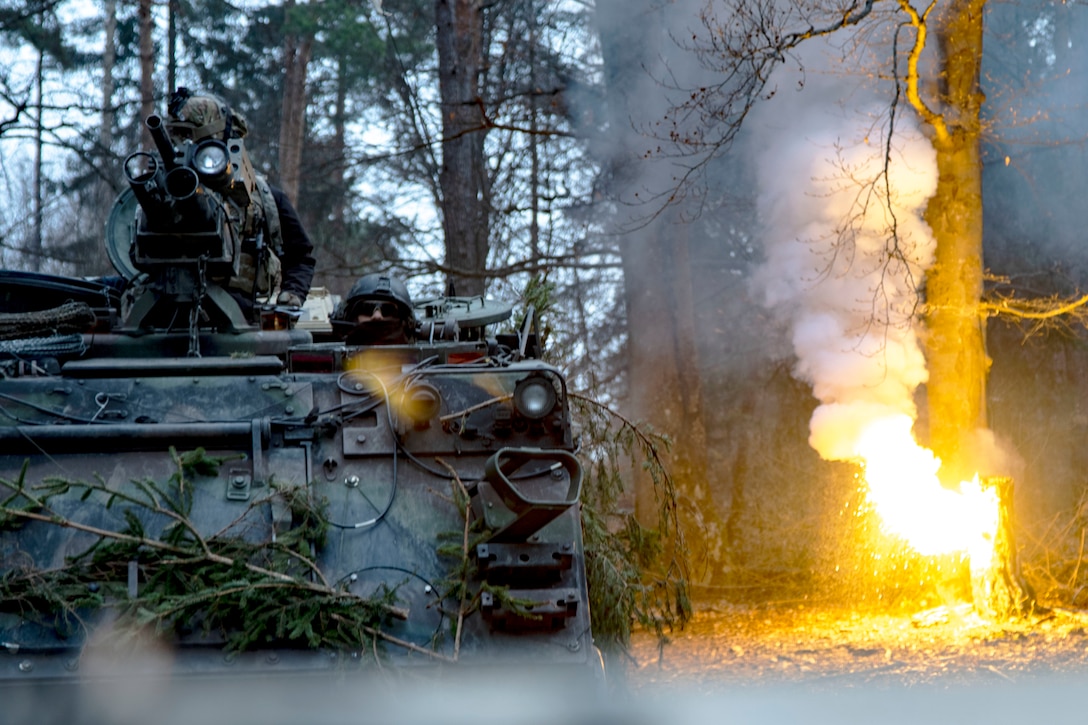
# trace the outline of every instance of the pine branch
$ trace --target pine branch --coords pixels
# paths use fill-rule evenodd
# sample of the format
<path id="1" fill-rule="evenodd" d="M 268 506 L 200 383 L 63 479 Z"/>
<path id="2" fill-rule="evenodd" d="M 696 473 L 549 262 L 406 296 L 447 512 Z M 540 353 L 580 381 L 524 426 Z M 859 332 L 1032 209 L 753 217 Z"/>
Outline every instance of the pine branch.
<path id="1" fill-rule="evenodd" d="M 16 483 L 2 482 L 14 490 L 0 505 L 0 521 L 9 526 L 24 522 L 35 522 L 92 535 L 96 541 L 62 568 L 45 571 L 10 570 L 0 578 L 0 606 L 6 610 L 76 621 L 85 632 L 87 627 L 80 614 L 82 610 L 120 606 L 124 626 L 117 629 L 120 638 L 151 625 L 160 631 L 199 623 L 208 631 L 215 627 L 226 634 L 228 650 L 241 650 L 258 641 L 303 641 L 309 646 L 359 647 L 365 635 L 422 652 L 426 650 L 383 633 L 378 625 L 389 618 L 407 619 L 409 612 L 394 603 L 392 591 L 368 599 L 330 585 L 315 562 L 292 544 L 307 546 L 327 531 L 327 519 L 294 489 L 284 489 L 249 505 L 247 512 L 279 495 L 304 515 L 299 522 L 276 541 L 254 542 L 224 534 L 244 519 L 244 515 L 213 537 L 202 536 L 188 514 L 192 489 L 185 479 L 194 472 L 215 474 L 218 462 L 197 451 L 174 458 L 179 468 L 166 487 L 150 481 L 131 481 L 136 492 L 112 490 L 103 482 L 51 481 L 31 492 L 22 474 Z M 115 530 L 70 519 L 50 507 L 51 498 L 78 493 L 81 502 L 96 494 L 104 497 L 104 509 L 120 505 L 124 526 Z M 138 597 L 126 598 L 123 581 L 132 558 L 137 557 L 147 580 Z M 145 532 L 138 511 L 162 517 L 168 522 L 156 537 Z M 302 565 L 302 576 L 291 573 Z"/>
<path id="2" fill-rule="evenodd" d="M 444 467 L 451 474 L 451 485 L 454 489 L 453 494 L 464 519 L 463 533 L 461 551 L 461 571 L 465 572 L 470 563 L 468 558 L 469 546 L 469 535 L 471 524 L 471 509 L 468 504 L 469 498 L 468 492 L 455 469 L 441 458 L 436 458 L 437 462 Z M 462 581 L 460 588 L 460 595 L 455 633 L 453 661 L 457 661 L 459 656 L 465 612 L 466 614 L 467 583 Z"/>
<path id="3" fill-rule="evenodd" d="M 587 458 L 594 462 L 585 479 L 581 511 L 595 640 L 608 652 L 625 651 L 634 623 L 653 631 L 664 641 L 666 628 L 681 626 L 690 618 L 691 610 L 687 592 L 687 549 L 679 519 L 678 496 L 662 456 L 670 442 L 588 396 L 568 392 L 568 397 L 578 403 Z M 617 507 L 625 488 L 619 463 L 626 457 L 649 473 L 658 505 L 658 525 L 656 529 L 645 528 L 629 513 L 617 517 Z M 669 542 L 668 557 L 663 543 Z"/>

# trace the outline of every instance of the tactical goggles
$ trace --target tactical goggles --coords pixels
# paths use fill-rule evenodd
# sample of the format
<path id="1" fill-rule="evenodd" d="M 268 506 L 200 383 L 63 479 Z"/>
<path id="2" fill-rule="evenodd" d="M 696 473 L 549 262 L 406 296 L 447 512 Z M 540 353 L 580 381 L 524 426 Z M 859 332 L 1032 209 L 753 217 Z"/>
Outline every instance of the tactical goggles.
<path id="1" fill-rule="evenodd" d="M 355 304 L 354 309 L 355 316 L 362 315 L 372 318 L 379 310 L 383 318 L 391 318 L 400 316 L 397 303 L 380 301 L 363 301 Z"/>

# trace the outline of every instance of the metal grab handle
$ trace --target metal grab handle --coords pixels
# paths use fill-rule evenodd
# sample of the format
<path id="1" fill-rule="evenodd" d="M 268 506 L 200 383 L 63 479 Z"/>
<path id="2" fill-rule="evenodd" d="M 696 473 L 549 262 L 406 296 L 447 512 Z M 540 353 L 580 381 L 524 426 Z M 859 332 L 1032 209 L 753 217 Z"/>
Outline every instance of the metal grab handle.
<path id="1" fill-rule="evenodd" d="M 267 418 L 248 421 L 153 424 L 126 423 L 78 424 L 59 426 L 0 426 L 0 452 L 13 452 L 23 454 L 29 451 L 42 450 L 67 452 L 75 450 L 103 450 L 104 440 L 119 450 L 165 450 L 169 445 L 188 446 L 200 445 L 226 448 L 250 445 L 256 450 L 267 447 L 270 436 L 270 426 Z"/>
<path id="2" fill-rule="evenodd" d="M 491 541 L 524 541 L 577 503 L 580 498 L 583 477 L 580 463 L 574 455 L 566 451 L 529 448 L 503 448 L 490 457 L 485 465 L 484 479 L 494 490 L 505 505 L 515 514 L 516 518 L 491 537 Z M 551 461 L 560 464 L 567 471 L 570 481 L 566 495 L 561 499 L 533 499 L 525 495 L 509 477 L 529 461 Z"/>

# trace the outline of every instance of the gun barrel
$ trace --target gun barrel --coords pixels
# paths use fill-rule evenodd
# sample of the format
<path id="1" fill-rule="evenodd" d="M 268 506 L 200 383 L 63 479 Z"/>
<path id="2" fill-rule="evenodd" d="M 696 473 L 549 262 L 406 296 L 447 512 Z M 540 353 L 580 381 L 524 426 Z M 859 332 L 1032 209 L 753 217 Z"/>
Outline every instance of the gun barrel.
<path id="1" fill-rule="evenodd" d="M 200 180 L 197 173 L 189 167 L 180 166 L 169 171 L 165 177 L 165 188 L 168 195 L 177 202 L 190 198 L 198 189 L 200 185 Z"/>
<path id="2" fill-rule="evenodd" d="M 175 158 L 176 153 L 174 145 L 164 124 L 161 117 L 157 115 L 149 115 L 145 121 L 145 124 L 154 142 L 165 167 L 167 171 L 172 170 L 177 165 Z"/>
<path id="3" fill-rule="evenodd" d="M 201 193 L 199 176 L 192 168 L 178 165 L 163 174 L 156 157 L 147 152 L 135 152 L 126 159 L 124 166 L 125 175 L 144 213 L 148 227 L 153 231 L 164 232 L 181 229 L 190 231 L 214 228 L 215 209 L 207 194 Z"/>
<path id="4" fill-rule="evenodd" d="M 130 184 L 137 184 L 144 185 L 151 181 L 157 175 L 159 168 L 159 163 L 153 155 L 144 151 L 139 151 L 131 154 L 125 160 L 123 168 L 126 178 Z"/>
<path id="5" fill-rule="evenodd" d="M 158 213 L 164 204 L 159 183 L 160 169 L 158 160 L 150 152 L 138 151 L 129 155 L 124 162 L 123 169 L 127 180 L 136 197 L 139 204 L 147 216 L 151 217 Z"/>
<path id="6" fill-rule="evenodd" d="M 166 173 L 165 180 L 165 188 L 172 207 L 184 221 L 184 226 L 195 231 L 209 231 L 215 228 L 216 209 L 208 194 L 202 190 L 198 175 L 192 168 L 180 166 Z"/>

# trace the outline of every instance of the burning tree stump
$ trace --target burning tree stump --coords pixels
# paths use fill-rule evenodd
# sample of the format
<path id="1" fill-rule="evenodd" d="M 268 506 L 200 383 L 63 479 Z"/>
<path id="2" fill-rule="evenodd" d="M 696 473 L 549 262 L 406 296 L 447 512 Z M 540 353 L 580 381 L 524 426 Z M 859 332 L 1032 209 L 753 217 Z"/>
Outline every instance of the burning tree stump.
<path id="1" fill-rule="evenodd" d="M 989 561 L 970 561 L 970 573 L 974 609 L 981 616 L 991 619 L 1003 620 L 1028 614 L 1036 608 L 1035 592 L 1023 577 L 1013 534 L 1013 483 L 1011 478 L 993 477 L 985 480 L 983 485 L 993 488 L 997 495 L 998 503 L 998 521 L 992 555 Z"/>

